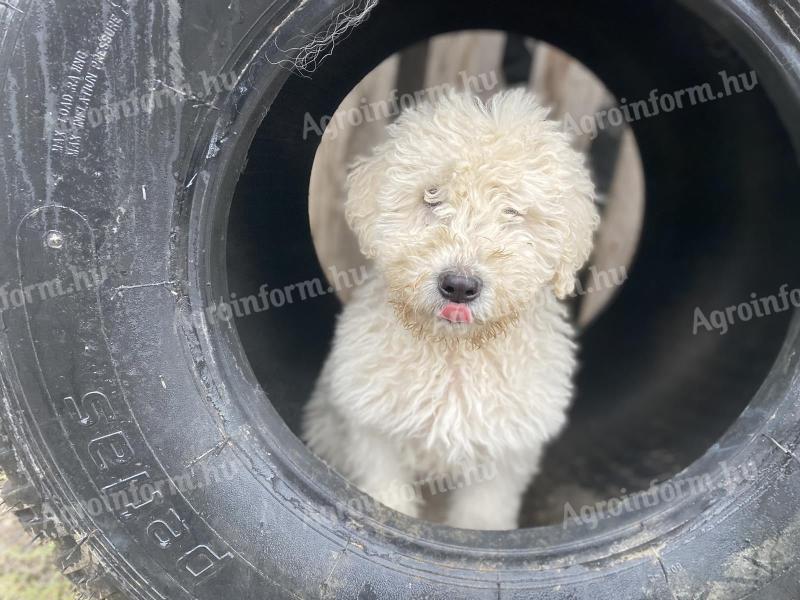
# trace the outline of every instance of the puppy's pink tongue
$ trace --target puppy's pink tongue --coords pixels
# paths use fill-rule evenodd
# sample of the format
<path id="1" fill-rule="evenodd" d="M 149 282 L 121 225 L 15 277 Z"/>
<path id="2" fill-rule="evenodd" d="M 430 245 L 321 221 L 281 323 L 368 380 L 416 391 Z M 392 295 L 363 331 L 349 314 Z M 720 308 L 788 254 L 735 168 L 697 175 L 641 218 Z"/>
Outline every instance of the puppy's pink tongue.
<path id="1" fill-rule="evenodd" d="M 469 307 L 465 304 L 450 302 L 440 312 L 439 316 L 453 323 L 471 323 L 473 319 L 472 313 Z"/>

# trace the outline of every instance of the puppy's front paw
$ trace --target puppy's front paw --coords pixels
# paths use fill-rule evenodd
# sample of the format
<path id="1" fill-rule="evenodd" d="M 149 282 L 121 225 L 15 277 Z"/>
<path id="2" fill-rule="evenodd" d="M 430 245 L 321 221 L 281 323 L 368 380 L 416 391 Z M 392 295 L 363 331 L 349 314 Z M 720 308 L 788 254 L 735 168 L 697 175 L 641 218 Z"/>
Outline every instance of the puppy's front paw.
<path id="1" fill-rule="evenodd" d="M 518 528 L 516 513 L 509 513 L 505 511 L 496 512 L 492 512 L 485 507 L 479 507 L 469 508 L 463 506 L 451 511 L 446 520 L 446 524 L 452 527 L 467 529 L 486 530 L 509 530 Z"/>
<path id="2" fill-rule="evenodd" d="M 474 488 L 467 488 L 457 491 L 452 499 L 446 520 L 446 524 L 453 527 L 482 530 L 509 530 L 518 528 L 518 514 L 520 502 L 519 496 L 510 494 L 504 495 L 502 490 L 489 485 L 479 485 Z"/>
<path id="3" fill-rule="evenodd" d="M 365 490 L 372 497 L 384 505 L 396 511 L 415 518 L 419 518 L 421 505 L 421 501 L 416 498 L 409 498 L 405 495 L 401 493 L 397 486 L 393 486 L 387 489 L 377 490 L 373 491 Z"/>
<path id="4" fill-rule="evenodd" d="M 517 519 L 516 515 L 493 515 L 483 511 L 462 511 L 450 513 L 445 523 L 451 527 L 458 527 L 462 529 L 475 529 L 494 530 L 517 529 Z"/>

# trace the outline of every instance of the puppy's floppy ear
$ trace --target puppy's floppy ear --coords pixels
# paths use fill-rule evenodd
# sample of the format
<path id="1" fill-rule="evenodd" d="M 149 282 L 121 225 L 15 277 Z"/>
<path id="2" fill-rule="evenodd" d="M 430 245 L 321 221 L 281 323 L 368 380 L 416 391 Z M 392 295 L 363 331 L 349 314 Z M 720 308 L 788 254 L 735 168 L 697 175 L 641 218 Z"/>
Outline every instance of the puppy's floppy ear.
<path id="1" fill-rule="evenodd" d="M 496 94 L 490 101 L 489 108 L 496 121 L 508 131 L 520 132 L 526 150 L 539 158 L 531 173 L 537 180 L 535 185 L 547 199 L 543 208 L 548 225 L 552 227 L 554 272 L 550 282 L 557 296 L 563 299 L 575 290 L 575 275 L 589 257 L 593 244 L 593 233 L 599 223 L 599 216 L 594 204 L 594 187 L 583 156 L 571 147 L 570 140 L 559 123 L 548 119 L 549 109 L 540 104 L 534 95 L 521 88 Z"/>
<path id="2" fill-rule="evenodd" d="M 563 299 L 570 295 L 575 290 L 575 275 L 588 259 L 593 247 L 593 234 L 599 224 L 600 218 L 594 203 L 595 193 L 593 184 L 586 169 L 582 167 L 570 169 L 566 179 L 568 183 L 559 200 L 563 211 L 556 225 L 562 229 L 563 243 L 561 255 L 557 263 L 552 281 L 553 290 L 558 298 Z"/>
<path id="3" fill-rule="evenodd" d="M 384 173 L 385 162 L 379 153 L 369 157 L 361 157 L 352 163 L 347 178 L 347 196 L 345 204 L 345 216 L 348 224 L 357 237 L 361 251 L 367 258 L 375 258 L 375 224 L 378 217 L 378 209 L 377 198 L 380 191 L 381 179 Z"/>

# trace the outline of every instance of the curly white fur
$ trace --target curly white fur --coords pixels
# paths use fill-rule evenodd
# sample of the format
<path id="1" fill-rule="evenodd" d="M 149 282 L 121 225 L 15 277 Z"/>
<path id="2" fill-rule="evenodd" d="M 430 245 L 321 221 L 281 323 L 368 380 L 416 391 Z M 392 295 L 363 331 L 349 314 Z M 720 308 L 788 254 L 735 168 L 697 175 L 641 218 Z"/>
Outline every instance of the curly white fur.
<path id="1" fill-rule="evenodd" d="M 563 428 L 572 392 L 575 346 L 565 307 L 558 301 L 573 290 L 575 273 L 589 257 L 598 217 L 593 201 L 594 190 L 582 156 L 571 148 L 567 135 L 527 91 L 516 90 L 496 95 L 486 104 L 469 95 L 455 94 L 405 113 L 390 127 L 388 140 L 355 164 L 348 178 L 347 218 L 364 252 L 376 265 L 366 284 L 357 290 L 339 320 L 332 349 L 305 414 L 304 437 L 311 449 L 364 491 L 405 514 L 421 516 L 422 500 L 389 493 L 399 485 L 435 474 L 464 471 L 491 463 L 495 478 L 451 491 L 445 522 L 452 526 L 480 529 L 514 529 L 522 495 L 537 470 L 543 447 Z M 470 305 L 474 322 L 454 324 L 438 316 L 446 303 L 436 287 L 440 272 L 453 269 L 482 278 L 483 293 Z M 436 207 L 424 202 L 426 189 L 436 188 Z"/>

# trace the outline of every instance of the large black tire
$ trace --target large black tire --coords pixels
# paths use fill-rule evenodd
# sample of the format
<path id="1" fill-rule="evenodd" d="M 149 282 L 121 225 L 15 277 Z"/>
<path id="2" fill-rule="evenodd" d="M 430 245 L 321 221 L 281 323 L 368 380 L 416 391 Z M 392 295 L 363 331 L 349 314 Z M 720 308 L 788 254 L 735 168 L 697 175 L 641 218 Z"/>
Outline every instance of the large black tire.
<path id="1" fill-rule="evenodd" d="M 331 1 L 196 0 L 185 5 L 101 0 L 24 0 L 0 4 L 0 132 L 1 285 L 43 296 L 19 303 L 9 292 L 0 339 L 2 385 L 0 463 L 11 477 L 4 496 L 32 528 L 62 540 L 65 570 L 103 594 L 145 599 L 294 598 L 540 598 L 614 600 L 652 598 L 797 598 L 800 593 L 800 458 L 800 324 L 787 313 L 732 332 L 724 348 L 716 337 L 679 338 L 680 360 L 668 360 L 656 342 L 700 301 L 721 307 L 796 280 L 797 154 L 800 138 L 800 11 L 795 0 L 622 1 L 610 6 L 574 0 L 533 7 L 527 2 L 384 0 L 351 32 L 330 25 L 343 9 L 358 16 L 368 4 Z M 587 349 L 619 336 L 619 377 L 586 363 L 609 397 L 670 389 L 647 379 L 666 363 L 664 381 L 681 381 L 680 396 L 659 395 L 660 411 L 746 391 L 746 409 L 715 443 L 690 450 L 701 456 L 676 478 L 708 477 L 714 483 L 695 493 L 584 526 L 555 526 L 501 533 L 461 531 L 415 521 L 371 503 L 306 451 L 276 410 L 279 406 L 290 425 L 320 363 L 336 306 L 332 296 L 237 330 L 204 309 L 249 278 L 247 267 L 293 282 L 320 274 L 307 228 L 306 185 L 317 138 L 302 139 L 302 113 L 330 114 L 344 95 L 377 61 L 412 42 L 449 29 L 509 28 L 553 42 L 589 64 L 620 96 L 643 98 L 651 88 L 676 89 L 715 78 L 719 69 L 756 69 L 762 86 L 726 107 L 681 111 L 635 124 L 648 179 L 649 223 L 679 234 L 647 240 L 614 310 L 585 336 Z M 673 284 L 672 317 L 650 321 L 638 331 L 648 350 L 619 333 L 623 315 L 663 302 L 663 280 Z M 191 85 L 153 111 L 129 106 L 116 116 L 91 110 L 185 82 Z M 322 31 L 342 33 L 326 62 L 309 64 L 308 41 Z M 659 261 L 666 265 L 660 289 L 646 272 Z M 249 260 L 253 239 L 261 245 L 261 262 Z M 297 62 L 317 70 L 291 76 Z M 251 163 L 230 203 L 251 148 Z M 260 191 L 260 205 L 240 200 Z"/>

